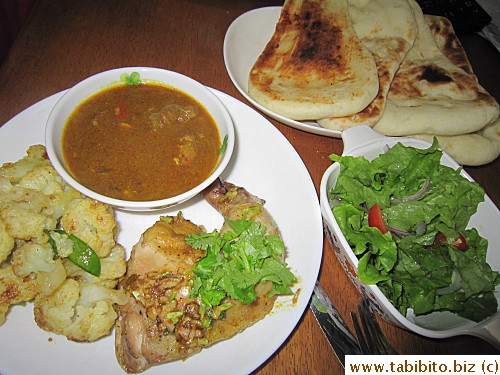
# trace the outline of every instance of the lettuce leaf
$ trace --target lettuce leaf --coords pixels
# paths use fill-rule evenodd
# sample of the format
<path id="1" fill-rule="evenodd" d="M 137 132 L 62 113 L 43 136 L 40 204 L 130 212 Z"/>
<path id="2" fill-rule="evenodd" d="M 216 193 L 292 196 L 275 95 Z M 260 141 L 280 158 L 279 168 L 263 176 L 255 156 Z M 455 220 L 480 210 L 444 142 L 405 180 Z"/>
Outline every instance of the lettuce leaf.
<path id="1" fill-rule="evenodd" d="M 328 192 L 330 198 L 339 201 L 332 209 L 339 226 L 359 260 L 357 272 L 361 281 L 367 284 L 377 284 L 394 306 L 405 316 L 410 307 L 416 315 L 446 310 L 475 321 L 479 321 L 497 312 L 497 302 L 493 292 L 500 279 L 498 272 L 493 271 L 486 261 L 487 240 L 481 237 L 475 229 L 465 230 L 470 218 L 477 210 L 478 204 L 484 200 L 484 191 L 477 183 L 469 181 L 452 168 L 440 164 L 442 154 L 436 141 L 429 148 L 424 150 L 405 146 L 399 143 L 372 161 L 359 157 L 331 155 L 331 159 L 342 165 L 335 187 Z M 384 217 L 392 231 L 383 234 L 377 229 L 368 225 L 368 209 L 376 203 L 381 207 Z M 462 232 L 470 248 L 464 252 L 449 244 L 431 246 L 438 232 L 442 232 L 449 239 L 456 239 Z M 394 205 L 393 200 L 403 202 Z"/>
<path id="2" fill-rule="evenodd" d="M 222 235 L 216 230 L 210 233 L 194 234 L 186 237 L 186 242 L 194 248 L 206 250 L 204 257 L 197 261 L 193 271 L 194 275 L 193 287 L 190 294 L 194 297 L 200 296 L 206 309 L 210 309 L 221 304 L 227 296 L 247 304 L 251 303 L 256 300 L 255 286 L 259 283 L 271 281 L 273 285 L 268 297 L 278 294 L 292 294 L 291 287 L 296 279 L 292 272 L 287 268 L 287 264 L 280 261 L 280 257 L 284 254 L 285 246 L 278 235 L 266 235 L 266 227 L 257 221 L 241 219 L 233 221 L 225 220 L 231 229 Z"/>

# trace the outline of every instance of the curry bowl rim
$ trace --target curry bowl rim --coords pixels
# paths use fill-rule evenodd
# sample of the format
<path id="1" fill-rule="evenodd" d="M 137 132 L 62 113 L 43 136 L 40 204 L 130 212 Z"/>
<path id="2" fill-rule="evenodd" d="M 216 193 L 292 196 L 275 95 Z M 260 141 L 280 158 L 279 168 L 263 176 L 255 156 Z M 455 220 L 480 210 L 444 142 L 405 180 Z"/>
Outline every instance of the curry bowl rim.
<path id="1" fill-rule="evenodd" d="M 132 211 L 144 211 L 157 210 L 171 207 L 191 199 L 206 188 L 221 175 L 228 165 L 232 157 L 235 143 L 235 133 L 233 120 L 227 108 L 212 90 L 189 76 L 173 71 L 159 68 L 145 67 L 124 67 L 103 71 L 88 77 L 80 81 L 66 91 L 56 103 L 50 112 L 45 128 L 45 143 L 48 156 L 53 166 L 59 174 L 68 184 L 81 193 L 88 197 L 102 202 L 114 207 Z M 93 95 L 108 88 L 121 84 L 120 76 L 125 73 L 129 74 L 133 72 L 139 72 L 142 81 L 155 83 L 176 89 L 193 98 L 206 109 L 215 121 L 220 137 L 221 144 L 227 136 L 226 146 L 211 174 L 198 185 L 180 194 L 167 198 L 145 201 L 132 201 L 114 198 L 99 193 L 85 186 L 73 177 L 65 163 L 62 151 L 62 134 L 66 121 L 76 107 Z"/>

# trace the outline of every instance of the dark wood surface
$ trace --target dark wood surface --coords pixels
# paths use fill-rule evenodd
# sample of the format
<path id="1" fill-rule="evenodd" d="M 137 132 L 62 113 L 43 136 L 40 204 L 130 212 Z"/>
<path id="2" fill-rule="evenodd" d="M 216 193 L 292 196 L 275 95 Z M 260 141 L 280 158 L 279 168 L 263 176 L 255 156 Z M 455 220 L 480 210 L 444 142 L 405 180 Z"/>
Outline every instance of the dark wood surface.
<path id="1" fill-rule="evenodd" d="M 225 32 L 232 21 L 246 11 L 264 6 L 281 5 L 283 1 L 245 0 L 157 0 L 140 1 L 82 0 L 78 1 L 52 0 L 38 0 L 0 70 L 0 125 L 29 106 L 51 95 L 68 88 L 85 78 L 101 71 L 124 66 L 148 66 L 164 68 L 186 74 L 208 86 L 224 92 L 246 103 L 229 78 L 224 65 L 222 49 Z M 258 374 L 323 374 L 344 372 L 311 313 L 307 309 L 296 329 L 280 349 L 254 373 Z M 382 328 L 399 352 L 405 354 L 481 354 L 496 353 L 492 347 L 479 339 L 467 335 L 443 340 L 424 338 L 382 322 Z M 297 130 L 271 120 L 290 142 L 304 161 L 318 190 L 322 174 L 331 163 L 328 156 L 333 153 L 342 153 L 341 139 L 320 136 Z M 359 299 L 359 294 L 344 273 L 329 243 L 325 242 L 320 281 L 341 313 L 346 317 Z M 500 100 L 500 54 L 490 43 L 475 35 L 464 35 L 461 39 L 481 83 L 491 94 Z M 483 187 L 496 204 L 500 205 L 499 169 L 500 160 L 488 165 L 466 169 Z M 0 147 L 6 140 L 0 139 Z"/>

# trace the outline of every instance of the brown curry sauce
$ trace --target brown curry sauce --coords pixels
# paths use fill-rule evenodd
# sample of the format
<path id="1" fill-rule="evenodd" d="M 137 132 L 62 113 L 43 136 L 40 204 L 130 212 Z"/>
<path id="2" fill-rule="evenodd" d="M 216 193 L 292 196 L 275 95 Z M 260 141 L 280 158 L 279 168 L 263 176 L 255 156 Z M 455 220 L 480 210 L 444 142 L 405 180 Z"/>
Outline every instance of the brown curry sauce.
<path id="1" fill-rule="evenodd" d="M 94 191 L 114 198 L 135 201 L 147 201 L 165 199 L 186 192 L 206 179 L 214 169 L 218 160 L 220 145 L 220 136 L 214 120 L 203 106 L 190 96 L 173 88 L 156 84 L 143 83 L 132 85 L 119 85 L 101 91 L 80 104 L 70 116 L 65 126 L 62 143 L 64 157 L 74 177 L 82 184 Z"/>

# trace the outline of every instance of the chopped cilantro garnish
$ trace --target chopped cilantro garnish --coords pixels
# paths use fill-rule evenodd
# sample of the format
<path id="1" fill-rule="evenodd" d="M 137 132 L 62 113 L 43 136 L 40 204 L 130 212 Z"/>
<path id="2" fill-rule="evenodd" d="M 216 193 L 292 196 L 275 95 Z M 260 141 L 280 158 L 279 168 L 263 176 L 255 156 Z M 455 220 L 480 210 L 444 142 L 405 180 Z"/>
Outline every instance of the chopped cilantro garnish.
<path id="1" fill-rule="evenodd" d="M 120 80 L 126 84 L 129 85 L 133 85 L 140 84 L 141 82 L 140 78 L 140 74 L 137 72 L 133 72 L 130 74 L 124 73 L 120 76 Z"/>
<path id="2" fill-rule="evenodd" d="M 271 281 L 273 285 L 268 297 L 277 294 L 291 294 L 291 287 L 295 281 L 295 276 L 279 258 L 284 252 L 284 245 L 278 235 L 266 235 L 266 227 L 260 223 L 252 220 L 225 220 L 231 229 L 222 235 L 216 230 L 210 233 L 194 234 L 186 238 L 186 242 L 194 248 L 206 250 L 203 258 L 196 262 L 196 266 L 193 271 L 194 275 L 193 287 L 191 293 L 193 297 L 201 297 L 203 305 L 208 309 L 220 305 L 224 298 L 230 297 L 247 304 L 256 300 L 255 286 L 262 282 Z"/>

